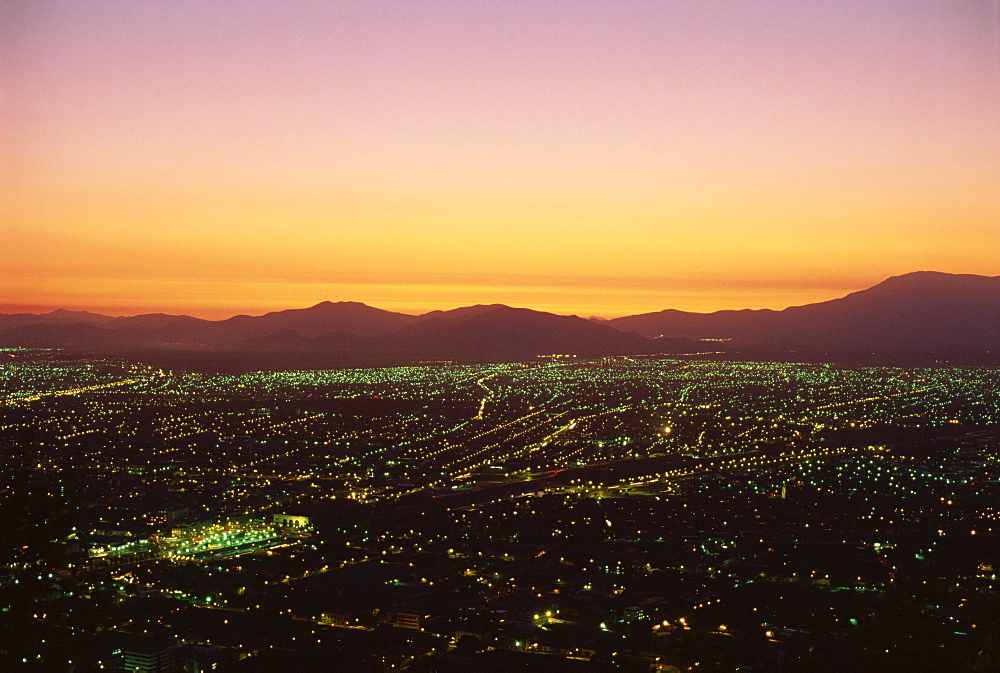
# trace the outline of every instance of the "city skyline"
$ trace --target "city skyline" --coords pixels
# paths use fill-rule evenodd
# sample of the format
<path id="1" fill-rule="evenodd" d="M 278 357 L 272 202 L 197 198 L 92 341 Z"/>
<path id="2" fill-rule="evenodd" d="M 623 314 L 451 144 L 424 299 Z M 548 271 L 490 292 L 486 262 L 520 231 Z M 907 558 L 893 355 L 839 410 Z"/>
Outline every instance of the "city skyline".
<path id="1" fill-rule="evenodd" d="M 938 3 L 686 4 L 639 1 L 624 3 L 370 3 L 288 4 L 59 2 L 7 5 L 3 10 L 4 125 L 0 125 L 4 198 L 2 312 L 78 309 L 121 315 L 161 311 L 214 319 L 348 299 L 408 314 L 479 303 L 502 303 L 558 313 L 611 317 L 672 308 L 695 311 L 796 306 L 837 297 L 917 269 L 996 276 L 1000 212 L 997 104 L 1000 99 L 1000 45 L 996 2 Z"/>

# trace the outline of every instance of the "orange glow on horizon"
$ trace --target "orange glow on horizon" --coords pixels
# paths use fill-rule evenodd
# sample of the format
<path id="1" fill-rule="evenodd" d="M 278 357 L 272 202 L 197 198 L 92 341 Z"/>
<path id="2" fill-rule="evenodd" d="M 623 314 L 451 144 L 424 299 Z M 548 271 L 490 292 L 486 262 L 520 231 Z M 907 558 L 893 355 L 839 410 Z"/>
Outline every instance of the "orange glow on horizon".
<path id="1" fill-rule="evenodd" d="M 381 309 L 416 315 L 435 310 L 446 310 L 474 304 L 504 304 L 565 315 L 608 318 L 658 311 L 667 308 L 696 312 L 710 312 L 722 309 L 778 309 L 836 298 L 865 287 L 831 288 L 749 288 L 737 291 L 730 287 L 677 290 L 588 288 L 584 287 L 494 286 L 472 287 L 415 284 L 389 285 L 366 283 L 323 284 L 311 283 L 160 281 L 91 280 L 84 291 L 63 293 L 49 303 L 26 305 L 0 305 L 0 313 L 43 313 L 56 309 L 83 310 L 115 316 L 161 313 L 183 314 L 213 320 L 225 319 L 237 314 L 259 315 L 267 312 L 312 306 L 323 301 L 358 301 Z M 122 295 L 151 298 L 151 304 L 115 304 Z M 193 304 L 177 297 L 198 297 L 201 303 Z"/>
<path id="2" fill-rule="evenodd" d="M 0 300 L 4 305 L 87 309 L 112 313 L 171 312 L 218 318 L 347 299 L 410 313 L 477 303 L 501 303 L 561 313 L 610 317 L 672 308 L 698 311 L 789 306 L 834 298 L 916 269 L 1000 275 L 1000 127 L 1000 66 L 994 9 L 985 3 L 913 3 L 911 8 L 849 0 L 796 4 L 627 2 L 559 3 L 258 3 L 251 9 L 212 0 L 202 3 L 108 1 L 100 3 L 20 3 L 0 24 L 8 55 L 0 65 L 5 87 L 0 159 Z"/>

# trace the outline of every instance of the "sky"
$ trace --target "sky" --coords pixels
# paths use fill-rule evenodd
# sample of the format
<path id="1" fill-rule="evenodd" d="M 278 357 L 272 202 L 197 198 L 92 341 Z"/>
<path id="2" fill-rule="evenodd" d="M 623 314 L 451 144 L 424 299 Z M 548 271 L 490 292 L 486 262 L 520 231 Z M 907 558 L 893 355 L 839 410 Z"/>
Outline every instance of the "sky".
<path id="1" fill-rule="evenodd" d="M 724 1 L 634 0 L 315 0 L 0 0 L 0 312 L 84 309 L 119 315 L 161 311 L 216 318 L 345 300 L 411 313 L 496 302 L 559 313 L 610 317 L 664 309 L 780 308 L 833 298 L 919 269 L 1000 276 L 1000 0 L 770 0 Z"/>

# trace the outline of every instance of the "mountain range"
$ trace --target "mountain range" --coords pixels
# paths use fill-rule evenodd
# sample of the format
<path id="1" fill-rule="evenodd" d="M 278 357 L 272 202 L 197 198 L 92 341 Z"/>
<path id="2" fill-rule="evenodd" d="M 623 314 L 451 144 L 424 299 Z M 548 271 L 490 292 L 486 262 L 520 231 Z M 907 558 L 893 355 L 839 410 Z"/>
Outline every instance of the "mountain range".
<path id="1" fill-rule="evenodd" d="M 706 314 L 669 310 L 614 319 L 607 323 L 619 329 L 631 330 L 648 337 L 664 334 L 694 339 L 725 339 L 730 347 L 742 348 L 781 343 L 794 343 L 810 349 L 894 353 L 984 354 L 1000 352 L 1000 277 L 932 272 L 916 272 L 890 278 L 870 288 L 828 301 L 777 310 L 718 311 Z"/>
<path id="2" fill-rule="evenodd" d="M 723 352 L 731 355 L 824 358 L 832 353 L 956 357 L 987 361 L 1000 360 L 1000 277 L 917 271 L 888 279 L 872 287 L 834 300 L 779 310 L 725 310 L 706 314 L 669 310 L 606 320 L 586 319 L 494 304 L 412 315 L 387 311 L 355 302 L 323 302 L 311 307 L 215 321 L 180 315 L 152 314 L 116 318 L 83 311 L 56 310 L 45 314 L 0 314 L 0 347 L 55 347 L 93 352 L 190 354 L 198 360 L 228 354 L 257 362 L 270 356 L 285 367 L 303 361 L 316 366 L 333 366 L 357 361 L 402 362 L 424 359 L 473 360 L 510 360 L 549 354 L 571 354 L 584 356 Z"/>

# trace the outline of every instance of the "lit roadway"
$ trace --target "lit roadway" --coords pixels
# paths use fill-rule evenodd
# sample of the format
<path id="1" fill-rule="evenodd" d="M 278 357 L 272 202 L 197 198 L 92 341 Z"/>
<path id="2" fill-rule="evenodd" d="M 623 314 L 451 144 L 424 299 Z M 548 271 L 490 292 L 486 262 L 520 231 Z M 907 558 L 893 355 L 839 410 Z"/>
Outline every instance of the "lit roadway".
<path id="1" fill-rule="evenodd" d="M 406 506 L 421 509 L 428 507 L 464 507 L 541 490 L 549 486 L 566 487 L 589 485 L 595 488 L 627 488 L 664 480 L 676 480 L 709 473 L 728 470 L 745 470 L 861 452 L 886 452 L 882 447 L 818 447 L 780 451 L 752 452 L 705 458 L 696 458 L 678 455 L 619 460 L 603 464 L 554 470 L 532 479 L 513 480 L 468 491 L 435 495 L 425 503 Z"/>
<path id="2" fill-rule="evenodd" d="M 9 398 L 0 402 L 0 406 L 14 406 L 18 404 L 36 401 L 46 397 L 63 396 L 74 395 L 93 392 L 126 385 L 142 383 L 147 383 L 158 376 L 151 376 L 147 378 L 132 378 L 100 384 L 46 392 L 41 392 L 26 396 Z"/>
<path id="3" fill-rule="evenodd" d="M 483 417 L 487 401 L 493 398 L 495 392 L 485 385 L 485 381 L 489 380 L 497 376 L 494 374 L 476 380 L 476 385 L 486 391 L 486 395 L 482 399 L 480 403 L 477 415 L 473 417 L 473 420 L 481 420 Z"/>

